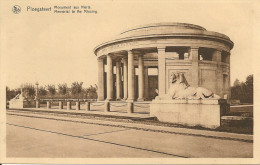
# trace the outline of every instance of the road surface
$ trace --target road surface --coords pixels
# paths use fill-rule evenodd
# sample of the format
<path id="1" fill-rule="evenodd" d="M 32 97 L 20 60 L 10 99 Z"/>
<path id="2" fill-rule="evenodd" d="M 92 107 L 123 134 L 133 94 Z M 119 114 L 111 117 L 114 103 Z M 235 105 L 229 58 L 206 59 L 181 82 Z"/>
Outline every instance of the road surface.
<path id="1" fill-rule="evenodd" d="M 149 131 L 140 129 L 134 129 L 117 126 L 110 126 L 94 124 L 79 123 L 76 118 L 70 118 L 72 121 L 65 121 L 50 115 L 46 118 L 39 118 L 36 114 L 31 116 L 27 116 L 23 114 L 14 112 L 7 112 L 7 157 L 23 157 L 62 158 L 114 158 L 118 157 L 131 158 L 156 158 L 160 157 L 171 158 L 190 158 L 194 157 L 209 158 L 232 158 L 236 157 L 241 158 L 253 156 L 253 142 L 208 137 L 204 136 L 197 136 L 169 133 Z M 90 121 L 98 119 L 87 119 Z"/>

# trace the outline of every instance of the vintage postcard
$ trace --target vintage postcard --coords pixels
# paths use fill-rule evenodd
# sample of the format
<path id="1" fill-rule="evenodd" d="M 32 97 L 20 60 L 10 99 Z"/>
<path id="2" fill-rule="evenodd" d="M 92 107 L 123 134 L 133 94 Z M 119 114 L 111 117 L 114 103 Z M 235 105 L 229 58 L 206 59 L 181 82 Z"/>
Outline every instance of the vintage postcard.
<path id="1" fill-rule="evenodd" d="M 159 1 L 152 0 L 128 1 L 109 0 L 105 1 L 81 0 L 0 0 L 0 44 L 1 116 L 0 163 L 65 164 L 235 164 L 259 164 L 259 113 L 258 108 L 259 82 L 260 0 L 245 0 L 211 1 L 201 0 L 191 1 L 187 0 Z"/>

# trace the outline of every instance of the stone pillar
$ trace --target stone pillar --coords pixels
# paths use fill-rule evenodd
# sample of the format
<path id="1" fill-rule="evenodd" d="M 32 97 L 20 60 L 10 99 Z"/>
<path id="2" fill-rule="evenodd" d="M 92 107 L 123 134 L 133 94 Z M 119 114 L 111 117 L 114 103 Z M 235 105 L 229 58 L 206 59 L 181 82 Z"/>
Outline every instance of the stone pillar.
<path id="1" fill-rule="evenodd" d="M 90 102 L 86 102 L 86 110 L 89 111 L 90 111 Z"/>
<path id="2" fill-rule="evenodd" d="M 198 55 L 199 57 L 198 51 L 199 47 L 191 47 L 190 50 L 190 55 L 192 62 L 191 70 L 192 80 L 192 86 L 197 87 L 199 86 L 199 66 Z"/>
<path id="3" fill-rule="evenodd" d="M 49 101 L 47 101 L 47 109 L 51 109 L 51 102 Z"/>
<path id="4" fill-rule="evenodd" d="M 110 110 L 110 103 L 107 99 L 105 102 L 105 112 L 109 112 Z"/>
<path id="5" fill-rule="evenodd" d="M 112 100 L 113 96 L 113 64 L 111 55 L 107 55 L 107 100 Z"/>
<path id="6" fill-rule="evenodd" d="M 133 113 L 134 111 L 134 102 L 131 100 L 128 101 L 128 106 L 127 104 L 128 108 L 127 112 L 129 113 Z"/>
<path id="7" fill-rule="evenodd" d="M 165 82 L 166 80 L 166 75 L 165 77 L 166 71 L 165 54 L 165 47 L 159 47 L 157 48 L 158 50 L 158 72 L 159 70 L 158 76 L 159 96 L 163 96 L 166 92 Z"/>
<path id="8" fill-rule="evenodd" d="M 71 102 L 69 101 L 67 101 L 67 110 L 71 110 Z"/>
<path id="9" fill-rule="evenodd" d="M 104 99 L 104 59 L 102 58 L 98 58 L 98 101 L 103 101 Z"/>
<path id="10" fill-rule="evenodd" d="M 226 59 L 226 63 L 230 65 L 230 55 L 231 54 L 227 55 Z"/>
<path id="11" fill-rule="evenodd" d="M 117 100 L 121 100 L 121 76 L 122 78 L 121 73 L 121 61 L 119 60 L 117 61 L 116 62 L 116 98 Z"/>
<path id="12" fill-rule="evenodd" d="M 149 91 L 148 86 L 149 86 L 148 81 L 148 67 L 144 67 L 144 99 L 148 99 L 149 95 L 148 89 Z"/>
<path id="13" fill-rule="evenodd" d="M 128 96 L 128 65 L 126 57 L 124 57 L 122 61 L 123 63 L 123 70 L 124 74 L 123 72 L 124 82 L 124 100 L 126 100 Z"/>
<path id="14" fill-rule="evenodd" d="M 38 100 L 36 100 L 36 108 L 40 108 L 40 101 Z"/>
<path id="15" fill-rule="evenodd" d="M 76 101 L 76 108 L 75 106 L 76 110 L 80 110 L 80 101 Z"/>
<path id="16" fill-rule="evenodd" d="M 229 69 L 227 70 L 229 70 L 228 75 L 228 99 L 232 98 L 231 97 L 231 93 L 230 84 L 230 53 L 227 58 L 227 62 L 229 66 L 228 65 Z"/>
<path id="17" fill-rule="evenodd" d="M 213 53 L 212 60 L 216 62 L 217 62 L 216 81 L 217 79 L 216 84 L 216 89 L 217 93 L 216 94 L 220 95 L 223 99 L 223 75 L 221 65 L 221 50 L 215 50 Z"/>
<path id="18" fill-rule="evenodd" d="M 134 55 L 132 51 L 130 51 L 132 50 L 128 51 L 128 100 L 134 100 L 135 93 L 134 95 L 135 88 L 134 87 L 135 76 L 134 72 L 135 74 L 134 61 Z"/>
<path id="19" fill-rule="evenodd" d="M 139 71 L 138 80 L 138 92 L 139 90 L 138 99 L 140 101 L 144 101 L 144 68 L 143 55 L 139 55 L 138 58 L 139 63 L 138 67 Z"/>
<path id="20" fill-rule="evenodd" d="M 63 109 L 63 102 L 61 101 L 59 101 L 59 109 Z"/>

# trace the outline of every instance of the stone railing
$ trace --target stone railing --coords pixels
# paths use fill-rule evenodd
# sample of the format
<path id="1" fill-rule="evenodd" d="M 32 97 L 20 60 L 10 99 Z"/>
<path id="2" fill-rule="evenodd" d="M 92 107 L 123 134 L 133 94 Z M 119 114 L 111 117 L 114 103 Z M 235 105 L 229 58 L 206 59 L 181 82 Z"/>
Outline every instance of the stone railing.
<path id="1" fill-rule="evenodd" d="M 63 103 L 66 102 L 67 106 L 67 110 L 71 110 L 72 108 L 72 102 L 75 102 L 76 106 L 76 110 L 80 110 L 80 104 L 81 102 L 85 102 L 86 106 L 86 110 L 90 110 L 90 104 L 91 102 L 95 102 L 98 100 L 94 99 L 39 99 L 37 100 L 36 101 L 36 108 L 40 108 L 40 102 L 46 102 L 47 104 L 47 109 L 51 109 L 51 107 L 52 103 L 57 102 L 59 103 L 59 109 L 63 109 Z"/>
<path id="2" fill-rule="evenodd" d="M 84 110 L 90 111 L 90 106 L 97 107 L 103 106 L 101 107 L 104 108 L 104 112 L 110 112 L 110 109 L 113 108 L 121 108 L 125 109 L 128 113 L 133 113 L 135 108 L 138 108 L 149 109 L 149 106 L 150 102 L 128 101 L 123 100 L 121 101 L 98 101 L 95 99 L 37 99 L 35 104 L 36 108 L 40 108 L 40 103 L 42 103 L 47 104 L 46 108 L 49 109 L 51 109 L 52 105 L 56 103 L 57 104 L 58 102 L 58 107 L 60 110 L 63 109 L 64 102 L 66 105 L 66 109 L 68 110 L 72 110 L 72 105 L 74 102 L 75 108 L 75 110 L 80 110 L 82 105 L 81 103 L 85 104 L 86 109 Z"/>

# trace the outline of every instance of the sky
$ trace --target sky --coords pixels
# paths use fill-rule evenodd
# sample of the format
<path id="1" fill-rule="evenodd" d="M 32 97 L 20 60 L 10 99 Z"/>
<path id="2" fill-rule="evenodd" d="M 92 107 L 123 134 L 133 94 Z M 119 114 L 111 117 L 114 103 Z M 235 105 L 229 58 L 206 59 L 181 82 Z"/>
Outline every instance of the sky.
<path id="1" fill-rule="evenodd" d="M 61 1 L 46 1 L 21 0 L 15 2 L 21 6 L 22 10 L 21 14 L 13 14 L 10 10 L 13 4 L 8 4 L 5 10 L 7 16 L 3 21 L 1 41 L 1 68 L 4 72 L 4 78 L 6 85 L 12 88 L 16 88 L 25 83 L 30 83 L 35 84 L 36 80 L 41 85 L 65 83 L 69 85 L 73 82 L 82 80 L 84 88 L 97 83 L 97 58 L 94 54 L 93 49 L 98 45 L 125 30 L 135 26 L 161 22 L 178 22 L 195 24 L 203 27 L 210 31 L 213 31 L 225 34 L 234 42 L 234 47 L 231 51 L 231 85 L 236 78 L 241 81 L 245 81 L 246 76 L 255 72 L 254 62 L 259 51 L 259 46 L 257 48 L 259 23 L 259 1 L 161 1 L 105 1 L 89 1 L 85 0 Z M 27 5 L 34 7 L 49 7 L 55 5 L 72 5 L 72 1 L 76 5 L 89 5 L 93 10 L 97 10 L 98 14 L 55 14 L 48 12 L 26 12 Z"/>

